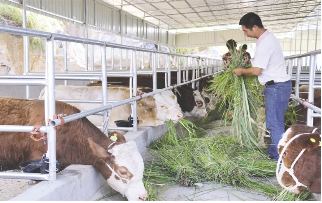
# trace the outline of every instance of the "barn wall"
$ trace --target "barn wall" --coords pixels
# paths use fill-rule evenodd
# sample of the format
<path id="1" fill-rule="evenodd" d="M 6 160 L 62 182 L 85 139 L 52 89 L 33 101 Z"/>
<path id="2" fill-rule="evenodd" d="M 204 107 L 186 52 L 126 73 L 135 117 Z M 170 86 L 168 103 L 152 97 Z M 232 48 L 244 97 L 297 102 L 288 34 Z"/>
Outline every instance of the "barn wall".
<path id="1" fill-rule="evenodd" d="M 177 34 L 175 39 L 177 48 L 194 47 L 215 46 L 223 46 L 225 45 L 227 40 L 232 39 L 234 39 L 239 44 L 255 43 L 256 41 L 255 39 L 249 38 L 245 36 L 242 30 L 238 29 L 234 30 L 225 30 L 219 31 L 203 32 L 189 33 Z"/>
<path id="2" fill-rule="evenodd" d="M 168 40 L 173 38 L 169 32 L 144 20 L 134 16 L 99 0 L 57 0 L 53 1 L 45 0 L 27 0 L 27 10 L 61 20 L 75 23 L 84 27 L 85 23 L 90 27 L 100 30 L 102 30 L 114 33 L 131 38 L 169 46 L 174 47 L 174 40 Z M 20 1 L 16 0 L 0 0 L 0 3 L 3 3 L 17 7 L 22 8 Z"/>

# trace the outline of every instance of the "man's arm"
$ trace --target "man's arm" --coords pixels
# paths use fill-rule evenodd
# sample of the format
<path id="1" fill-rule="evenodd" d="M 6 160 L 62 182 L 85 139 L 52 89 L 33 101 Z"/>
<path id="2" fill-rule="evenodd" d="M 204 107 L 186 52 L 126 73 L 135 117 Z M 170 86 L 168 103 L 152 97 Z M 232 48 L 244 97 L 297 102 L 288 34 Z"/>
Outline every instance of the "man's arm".
<path id="1" fill-rule="evenodd" d="M 247 69 L 241 68 L 237 68 L 233 70 L 233 74 L 234 73 L 239 76 L 243 75 L 252 76 L 257 76 L 261 73 L 262 69 L 263 68 L 254 67 L 252 67 Z"/>

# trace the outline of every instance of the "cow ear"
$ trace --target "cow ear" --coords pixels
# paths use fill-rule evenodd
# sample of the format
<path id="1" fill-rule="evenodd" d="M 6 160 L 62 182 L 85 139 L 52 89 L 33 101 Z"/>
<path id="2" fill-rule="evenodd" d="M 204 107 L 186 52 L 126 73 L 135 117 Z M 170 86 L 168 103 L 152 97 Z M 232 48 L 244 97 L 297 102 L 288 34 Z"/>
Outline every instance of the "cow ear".
<path id="1" fill-rule="evenodd" d="M 316 148 L 321 147 L 321 139 L 320 134 L 316 133 L 312 134 L 306 134 L 302 135 L 298 138 L 297 143 L 302 149 L 306 148 L 307 150 L 308 151 L 309 151 Z"/>
<path id="2" fill-rule="evenodd" d="M 104 159 L 105 161 L 105 159 L 110 157 L 110 156 L 105 149 L 96 143 L 90 138 L 88 138 L 89 145 L 94 155 L 100 159 Z"/>
<path id="3" fill-rule="evenodd" d="M 116 136 L 117 138 L 116 142 L 119 143 L 125 143 L 126 141 L 126 140 L 123 134 L 117 131 L 113 131 L 109 132 L 110 136 Z"/>
<path id="4" fill-rule="evenodd" d="M 138 108 L 139 107 L 143 106 L 146 107 L 156 108 L 155 104 L 155 100 L 153 96 L 149 96 L 145 98 L 140 100 L 141 101 L 137 101 Z"/>

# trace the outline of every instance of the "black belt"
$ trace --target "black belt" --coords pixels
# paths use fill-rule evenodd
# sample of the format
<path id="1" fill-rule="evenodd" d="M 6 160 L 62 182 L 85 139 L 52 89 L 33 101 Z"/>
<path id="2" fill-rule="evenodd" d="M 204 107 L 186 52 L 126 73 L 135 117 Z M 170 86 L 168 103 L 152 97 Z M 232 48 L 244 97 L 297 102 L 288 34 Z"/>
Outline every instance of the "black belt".
<path id="1" fill-rule="evenodd" d="M 267 82 L 266 81 L 265 86 L 276 84 L 279 83 L 284 83 L 289 81 L 290 80 L 283 82 L 274 82 L 274 80 L 271 80 Z"/>
<path id="2" fill-rule="evenodd" d="M 267 82 L 266 81 L 265 86 L 272 85 L 274 84 L 274 80 L 271 80 Z"/>

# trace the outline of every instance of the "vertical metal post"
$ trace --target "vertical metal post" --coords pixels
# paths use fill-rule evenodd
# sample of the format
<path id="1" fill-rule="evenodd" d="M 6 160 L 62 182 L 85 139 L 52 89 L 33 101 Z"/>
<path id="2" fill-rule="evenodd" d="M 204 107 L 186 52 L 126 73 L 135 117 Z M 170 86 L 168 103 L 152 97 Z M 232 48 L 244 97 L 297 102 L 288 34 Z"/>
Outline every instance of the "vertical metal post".
<path id="1" fill-rule="evenodd" d="M 120 50 L 120 70 L 122 70 L 122 58 L 123 60 L 122 54 L 123 50 L 122 49 L 118 49 Z"/>
<path id="2" fill-rule="evenodd" d="M 24 74 L 27 75 L 30 71 L 29 51 L 29 36 L 23 36 L 23 40 L 24 62 Z M 23 22 L 23 28 L 27 28 L 27 21 L 26 8 L 27 0 L 23 0 L 22 2 L 23 6 L 22 12 Z M 30 97 L 30 86 L 26 86 L 26 99 L 29 99 Z"/>
<path id="3" fill-rule="evenodd" d="M 301 55 L 302 42 L 302 32 L 303 28 L 302 30 L 303 22 L 301 25 L 301 32 L 300 45 L 300 53 Z"/>
<path id="4" fill-rule="evenodd" d="M 113 67 L 115 67 L 114 64 L 114 49 L 115 48 L 111 47 L 111 60 L 112 70 L 116 69 Z"/>
<path id="5" fill-rule="evenodd" d="M 92 45 L 91 48 L 91 69 L 93 72 L 95 68 L 94 61 L 94 45 Z"/>
<path id="6" fill-rule="evenodd" d="M 134 53 L 133 55 L 133 50 L 129 50 L 130 52 L 130 56 L 131 60 L 129 61 L 131 61 L 130 68 L 130 74 L 133 74 L 133 64 L 134 64 L 133 60 L 135 59 L 133 57 Z M 133 76 L 129 77 L 129 83 L 130 93 L 130 97 L 133 97 L 132 91 L 131 91 L 133 87 L 133 77 L 131 77 Z"/>
<path id="7" fill-rule="evenodd" d="M 47 41 L 47 54 L 46 58 L 48 58 L 47 61 L 47 66 L 46 70 L 47 74 L 47 79 L 46 77 L 47 85 L 48 105 L 47 107 L 45 102 L 45 108 L 48 108 L 48 115 L 51 120 L 55 114 L 55 76 L 54 55 L 54 36 L 53 36 L 48 40 Z M 47 138 L 48 142 L 48 146 L 47 157 L 49 157 L 49 180 L 51 181 L 56 180 L 56 130 L 51 126 L 47 126 L 48 131 L 48 136 Z"/>
<path id="8" fill-rule="evenodd" d="M 296 60 L 298 60 L 297 65 L 296 77 L 295 86 L 295 96 L 298 97 L 299 97 L 299 84 L 301 71 L 302 61 L 300 57 Z M 293 68 L 292 61 L 296 59 L 290 59 L 291 61 L 291 68 Z"/>
<path id="9" fill-rule="evenodd" d="M 167 69 L 168 77 L 168 83 L 166 87 L 169 87 L 171 84 L 171 64 L 170 59 L 171 55 L 166 55 L 165 59 L 166 58 Z"/>
<path id="10" fill-rule="evenodd" d="M 177 56 L 177 65 L 178 63 L 177 68 L 178 71 L 177 72 L 177 84 L 180 84 L 181 82 L 181 67 L 180 60 L 180 56 Z"/>
<path id="11" fill-rule="evenodd" d="M 156 56 L 157 58 L 157 54 L 158 53 L 154 52 L 152 54 L 153 59 L 152 57 L 153 60 L 151 61 L 153 61 L 152 66 L 153 77 L 152 75 L 153 79 L 152 77 L 153 80 L 153 91 L 156 91 L 157 89 L 157 71 L 156 73 L 157 65 L 157 61 Z"/>
<path id="12" fill-rule="evenodd" d="M 132 62 L 133 78 L 133 95 L 135 96 L 137 93 L 137 64 L 136 57 L 137 50 L 133 50 L 132 53 Z M 133 131 L 137 131 L 137 101 L 134 101 L 132 105 L 133 123 Z"/>
<path id="13" fill-rule="evenodd" d="M 102 80 L 102 105 L 107 105 L 108 96 L 107 93 L 107 75 L 106 58 L 106 45 L 105 43 L 102 47 L 101 45 L 101 62 Z M 107 112 L 105 111 L 103 115 L 103 118 L 102 125 L 103 123 L 107 117 Z"/>
<path id="14" fill-rule="evenodd" d="M 317 50 L 317 46 L 318 32 L 318 26 L 319 20 L 317 20 L 316 24 L 317 22 L 316 29 L 315 42 L 315 49 L 313 50 Z"/>
<path id="15" fill-rule="evenodd" d="M 287 71 L 288 75 L 292 76 L 292 68 L 290 64 L 290 59 L 289 59 L 284 63 L 286 63 L 288 68 L 288 73 Z"/>
<path id="16" fill-rule="evenodd" d="M 196 70 L 193 66 L 192 73 L 192 79 L 196 79 L 196 73 L 195 72 Z M 196 84 L 195 80 L 193 83 L 192 81 L 192 88 L 195 89 L 196 85 Z"/>
<path id="17" fill-rule="evenodd" d="M 307 40 L 307 52 L 309 52 L 309 34 L 310 24 L 310 20 L 309 18 L 308 27 Z"/>
<path id="18" fill-rule="evenodd" d="M 187 59 L 186 63 L 187 62 L 186 78 L 186 82 L 187 81 L 189 80 L 189 76 L 190 62 L 190 58 L 188 55 Z"/>
<path id="19" fill-rule="evenodd" d="M 316 59 L 317 55 L 312 55 L 314 54 L 310 55 L 310 62 L 309 77 L 308 94 L 308 99 L 310 102 L 314 102 L 314 85 L 315 73 Z M 307 108 L 307 125 L 309 126 L 313 126 L 313 110 L 309 108 Z"/>
<path id="20" fill-rule="evenodd" d="M 85 6 L 84 13 L 84 25 L 85 23 L 84 30 L 84 38 L 87 39 L 88 39 L 88 22 L 87 24 L 88 20 L 88 0 L 85 0 L 84 3 L 84 8 Z M 85 52 L 86 56 L 85 57 L 86 68 L 87 72 L 89 70 L 88 65 L 89 52 L 88 49 L 88 44 L 85 44 Z"/>
<path id="21" fill-rule="evenodd" d="M 66 73 L 68 71 L 67 64 L 68 64 L 67 61 L 68 61 L 67 54 L 67 44 L 68 44 L 66 40 L 64 43 L 63 41 L 64 47 L 64 69 Z M 66 80 L 64 80 L 64 85 L 67 86 L 68 85 L 68 81 Z"/>
<path id="22" fill-rule="evenodd" d="M 130 51 L 126 49 L 126 70 L 128 70 L 128 51 Z"/>

